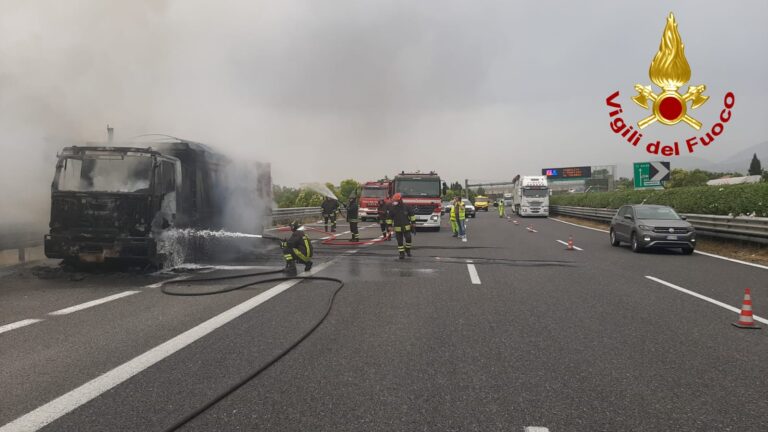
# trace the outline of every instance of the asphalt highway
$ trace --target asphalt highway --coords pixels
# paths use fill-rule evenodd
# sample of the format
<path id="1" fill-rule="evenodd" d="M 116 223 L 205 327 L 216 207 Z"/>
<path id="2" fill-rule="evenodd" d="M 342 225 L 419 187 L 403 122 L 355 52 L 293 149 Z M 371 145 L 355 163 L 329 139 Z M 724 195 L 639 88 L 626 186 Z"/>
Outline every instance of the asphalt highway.
<path id="1" fill-rule="evenodd" d="M 467 243 L 452 238 L 445 220 L 441 232 L 417 232 L 412 258 L 398 261 L 395 240 L 352 246 L 321 245 L 322 232 L 308 231 L 317 242 L 314 275 L 342 278 L 345 282 L 326 321 L 305 341 L 263 373 L 181 428 L 185 431 L 522 431 L 633 431 L 768 431 L 768 329 L 744 330 L 733 327 L 746 288 L 751 288 L 758 324 L 768 327 L 768 268 L 701 254 L 686 256 L 677 251 L 632 253 L 627 246 L 611 247 L 606 233 L 549 219 L 501 219 L 493 211 L 469 220 Z M 5 270 L 0 279 L 0 431 L 161 431 L 281 352 L 323 317 L 335 284 L 315 281 L 271 283 L 216 296 L 175 297 L 162 294 L 158 284 L 176 277 L 192 278 L 260 271 L 282 267 L 281 254 L 274 247 L 224 265 L 173 274 L 140 275 L 127 272 L 69 272 L 48 261 Z M 240 281 L 173 285 L 178 290 L 217 289 Z M 363 222 L 362 239 L 373 240 L 380 234 L 377 225 Z M 578 250 L 565 250 L 570 235 Z"/>

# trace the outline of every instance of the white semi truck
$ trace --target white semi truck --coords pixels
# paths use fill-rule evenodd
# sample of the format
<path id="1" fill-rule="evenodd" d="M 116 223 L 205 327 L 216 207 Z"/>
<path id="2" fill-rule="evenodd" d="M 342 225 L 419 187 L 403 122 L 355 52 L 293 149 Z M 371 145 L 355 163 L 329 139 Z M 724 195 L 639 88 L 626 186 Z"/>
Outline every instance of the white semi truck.
<path id="1" fill-rule="evenodd" d="M 549 214 L 549 190 L 546 176 L 516 176 L 513 182 L 514 191 L 513 194 L 513 204 L 514 210 L 520 217 L 531 216 L 542 216 L 547 217 Z"/>

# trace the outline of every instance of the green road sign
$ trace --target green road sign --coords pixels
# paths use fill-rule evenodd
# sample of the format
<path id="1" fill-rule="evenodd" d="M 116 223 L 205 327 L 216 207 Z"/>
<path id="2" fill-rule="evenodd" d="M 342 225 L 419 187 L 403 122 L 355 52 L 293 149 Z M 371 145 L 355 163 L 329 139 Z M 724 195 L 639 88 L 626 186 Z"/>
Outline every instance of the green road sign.
<path id="1" fill-rule="evenodd" d="M 634 189 L 663 189 L 662 182 L 668 181 L 670 176 L 670 162 L 642 162 L 638 163 L 634 163 Z"/>

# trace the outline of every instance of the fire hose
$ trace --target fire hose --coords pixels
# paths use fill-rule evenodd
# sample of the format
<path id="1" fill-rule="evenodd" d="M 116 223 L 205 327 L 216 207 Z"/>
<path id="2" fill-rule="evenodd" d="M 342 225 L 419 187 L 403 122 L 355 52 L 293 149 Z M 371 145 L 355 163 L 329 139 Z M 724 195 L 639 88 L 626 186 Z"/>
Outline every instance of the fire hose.
<path id="1" fill-rule="evenodd" d="M 186 280 L 170 281 L 166 282 L 161 289 L 163 294 L 175 296 L 204 296 L 220 294 L 234 291 L 261 284 L 292 280 L 309 281 L 321 281 L 334 282 L 338 284 L 329 299 L 325 312 L 319 320 L 288 347 L 261 366 L 248 374 L 198 408 L 188 413 L 164 430 L 168 432 L 177 430 L 258 376 L 281 359 L 308 338 L 325 320 L 332 310 L 336 297 L 344 286 L 344 282 L 339 278 L 313 276 L 275 277 L 250 282 L 243 284 L 214 291 L 196 292 L 182 292 L 168 290 L 167 286 L 173 284 L 218 281 L 249 277 L 253 277 L 277 274 L 283 272 L 283 270 L 268 271 L 244 274 Z"/>

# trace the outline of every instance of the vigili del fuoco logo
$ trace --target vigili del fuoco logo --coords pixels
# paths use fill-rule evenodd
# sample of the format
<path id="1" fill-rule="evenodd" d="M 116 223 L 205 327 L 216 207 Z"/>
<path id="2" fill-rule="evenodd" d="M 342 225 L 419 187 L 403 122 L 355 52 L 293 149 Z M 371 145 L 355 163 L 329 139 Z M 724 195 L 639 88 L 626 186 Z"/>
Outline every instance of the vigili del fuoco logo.
<path id="1" fill-rule="evenodd" d="M 684 48 L 674 15 L 669 13 L 659 48 L 650 65 L 649 74 L 650 80 L 662 90 L 657 94 L 651 85 L 635 84 L 636 95 L 631 98 L 636 104 L 650 111 L 650 115 L 637 122 L 637 129 L 632 125 L 627 124 L 621 115 L 624 111 L 618 101 L 620 94 L 618 90 L 609 96 L 606 101 L 611 119 L 610 126 L 612 131 L 634 146 L 646 143 L 645 148 L 648 153 L 666 156 L 679 156 L 682 149 L 692 154 L 698 145 L 705 147 L 711 144 L 723 133 L 725 126 L 731 118 L 731 112 L 736 98 L 732 92 L 726 92 L 723 101 L 723 108 L 720 113 L 719 120 L 710 127 L 702 131 L 702 123 L 694 117 L 693 111 L 707 102 L 710 97 L 703 95 L 707 87 L 703 84 L 690 86 L 683 95 L 678 90 L 691 79 L 691 69 L 685 56 Z M 676 126 L 681 122 L 700 132 L 681 143 L 677 140 L 672 144 L 664 144 L 660 140 L 644 139 L 642 130 L 655 123 L 667 126 Z"/>

